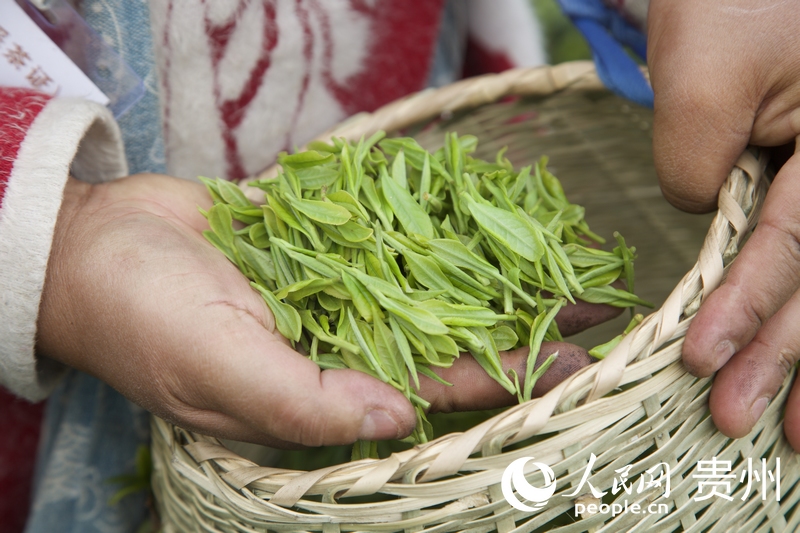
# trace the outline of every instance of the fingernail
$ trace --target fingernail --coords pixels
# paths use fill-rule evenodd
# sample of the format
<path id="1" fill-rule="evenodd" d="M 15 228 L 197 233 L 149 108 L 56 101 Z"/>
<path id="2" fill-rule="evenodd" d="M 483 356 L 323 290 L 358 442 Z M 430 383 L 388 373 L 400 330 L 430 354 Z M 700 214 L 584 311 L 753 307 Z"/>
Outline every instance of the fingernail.
<path id="1" fill-rule="evenodd" d="M 364 440 L 378 440 L 392 438 L 397 438 L 399 432 L 399 428 L 397 423 L 386 411 L 376 409 L 368 412 L 365 417 L 360 430 L 359 439 Z"/>
<path id="2" fill-rule="evenodd" d="M 754 402 L 751 408 L 751 412 L 752 422 L 754 424 L 758 421 L 763 414 L 769 402 L 769 397 L 761 397 Z"/>
<path id="3" fill-rule="evenodd" d="M 714 355 L 714 361 L 720 366 L 727 362 L 734 354 L 736 350 L 731 341 L 727 340 L 723 340 L 715 347 L 713 357 Z"/>

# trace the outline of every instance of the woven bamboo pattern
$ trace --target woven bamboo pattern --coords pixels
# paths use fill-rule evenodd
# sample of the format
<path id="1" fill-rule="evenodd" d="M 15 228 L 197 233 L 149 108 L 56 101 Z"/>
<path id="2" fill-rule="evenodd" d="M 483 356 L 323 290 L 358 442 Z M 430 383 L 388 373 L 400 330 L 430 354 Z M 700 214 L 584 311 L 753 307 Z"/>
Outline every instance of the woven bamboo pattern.
<path id="1" fill-rule="evenodd" d="M 780 532 L 797 530 L 800 466 L 782 431 L 782 409 L 794 373 L 790 375 L 750 436 L 732 441 L 717 431 L 706 409 L 710 380 L 689 376 L 680 360 L 684 334 L 703 299 L 721 283 L 729 266 L 755 224 L 768 186 L 767 157 L 751 148 L 742 155 L 720 193 L 719 210 L 713 219 L 690 219 L 665 206 L 658 189 L 650 155 L 650 111 L 628 105 L 604 91 L 590 62 L 577 62 L 552 67 L 518 70 L 466 80 L 441 89 L 424 91 L 367 114 L 356 116 L 319 138 L 338 136 L 355 139 L 381 129 L 391 134 L 413 135 L 429 149 L 449 130 L 478 135 L 481 158 L 508 145 L 507 157 L 519 167 L 547 153 L 571 200 L 587 206 L 587 220 L 594 230 L 606 236 L 618 228 L 639 250 L 637 293 L 661 303 L 606 359 L 581 370 L 541 398 L 515 406 L 463 432 L 449 434 L 381 460 L 361 460 L 312 471 L 297 471 L 261 466 L 229 450 L 216 439 L 193 433 L 153 417 L 154 489 L 165 532 L 365 531 L 370 532 L 529 532 L 710 531 Z M 718 497 L 698 499 L 698 464 L 713 459 L 729 461 L 737 474 L 750 457 L 773 468 L 780 459 L 780 496 L 753 491 L 743 500 L 745 486 L 734 482 L 730 500 Z M 516 510 L 504 498 L 499 483 L 509 463 L 525 456 L 550 466 L 557 480 L 557 490 L 544 507 L 534 512 Z M 662 490 L 609 492 L 623 469 L 632 481 L 659 462 L 669 465 L 670 495 Z M 665 504 L 657 513 L 575 514 L 576 504 L 599 503 L 590 492 L 589 484 L 607 493 L 604 503 Z M 570 340 L 587 347 L 621 332 L 627 317 Z M 531 466 L 525 470 L 530 484 L 542 486 L 541 472 Z M 693 236 L 701 226 L 707 229 L 706 239 L 686 248 Z M 587 479 L 583 480 L 593 453 L 596 458 Z M 661 282 L 647 286 L 648 277 Z"/>

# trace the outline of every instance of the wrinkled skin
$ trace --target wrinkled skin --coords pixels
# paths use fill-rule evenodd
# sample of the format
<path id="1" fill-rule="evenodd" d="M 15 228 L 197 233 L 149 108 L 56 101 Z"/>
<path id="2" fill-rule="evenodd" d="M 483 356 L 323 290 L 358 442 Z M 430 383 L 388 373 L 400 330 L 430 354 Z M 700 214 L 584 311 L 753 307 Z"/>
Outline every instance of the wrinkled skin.
<path id="1" fill-rule="evenodd" d="M 285 447 L 342 444 L 361 439 L 385 439 L 407 436 L 416 424 L 413 408 L 397 389 L 355 370 L 324 370 L 298 353 L 277 333 L 271 311 L 236 268 L 200 235 L 209 226 L 196 207 L 210 208 L 211 200 L 203 186 L 162 175 L 139 175 L 100 185 L 89 185 L 70 178 L 57 225 L 38 321 L 38 353 L 98 377 L 150 411 L 181 426 L 215 436 Z M 421 376 L 421 395 L 432 402 L 432 412 L 491 408 L 514 403 L 516 399 L 485 374 L 475 360 L 465 354 L 450 368 L 439 372 L 455 386 L 447 388 Z M 560 358 L 537 386 L 537 394 L 591 361 L 583 349 L 569 345 L 570 357 Z M 527 348 L 506 354 L 504 365 L 524 376 Z M 554 350 L 548 343 L 541 353 L 546 356 Z"/>
<path id="2" fill-rule="evenodd" d="M 777 146 L 794 142 L 800 132 L 800 11 L 796 2 L 773 0 L 652 0 L 648 20 L 648 59 L 655 96 L 654 150 L 661 186 L 666 198 L 679 208 L 695 213 L 715 209 L 718 191 L 745 145 Z M 767 196 L 757 228 L 732 267 L 725 283 L 706 300 L 686 335 L 682 358 L 690 371 L 697 376 L 709 376 L 717 372 L 709 398 L 712 417 L 719 430 L 731 437 L 742 437 L 750 431 L 800 355 L 800 201 L 800 156 L 792 155 L 780 169 Z M 795 450 L 800 451 L 800 391 L 795 383 L 786 407 L 784 432 Z"/>

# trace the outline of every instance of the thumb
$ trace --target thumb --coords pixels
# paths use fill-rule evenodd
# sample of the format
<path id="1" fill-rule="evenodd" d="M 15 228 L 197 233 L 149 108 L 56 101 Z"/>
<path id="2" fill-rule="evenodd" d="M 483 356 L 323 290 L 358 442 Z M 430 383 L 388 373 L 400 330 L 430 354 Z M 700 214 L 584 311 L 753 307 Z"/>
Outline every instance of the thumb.
<path id="1" fill-rule="evenodd" d="M 696 19 L 668 11 L 650 14 L 650 45 L 648 61 L 655 96 L 654 111 L 653 152 L 661 188 L 667 200 L 680 209 L 692 212 L 707 212 L 716 208 L 718 191 L 750 138 L 758 103 L 749 84 L 756 76 L 751 72 L 746 75 L 740 70 L 749 62 L 741 59 L 748 51 L 738 49 L 735 43 L 728 45 L 725 36 L 730 28 L 718 28 L 699 23 L 702 17 Z M 682 3 L 688 9 L 703 9 L 703 3 Z M 655 4 L 656 10 L 668 3 Z"/>
<path id="2" fill-rule="evenodd" d="M 180 423 L 186 427 L 200 429 L 208 434 L 281 446 L 285 443 L 312 446 L 347 444 L 359 439 L 370 440 L 400 438 L 410 433 L 415 423 L 414 410 L 401 393 L 367 374 L 352 370 L 321 370 L 315 363 L 293 350 L 278 333 L 267 330 L 261 320 L 246 311 L 224 305 L 217 309 L 203 309 L 210 314 L 208 322 L 195 314 L 194 321 L 217 325 L 210 335 L 196 327 L 191 329 L 191 338 L 185 338 L 194 361 L 190 368 L 183 364 L 179 398 L 188 407 Z"/>

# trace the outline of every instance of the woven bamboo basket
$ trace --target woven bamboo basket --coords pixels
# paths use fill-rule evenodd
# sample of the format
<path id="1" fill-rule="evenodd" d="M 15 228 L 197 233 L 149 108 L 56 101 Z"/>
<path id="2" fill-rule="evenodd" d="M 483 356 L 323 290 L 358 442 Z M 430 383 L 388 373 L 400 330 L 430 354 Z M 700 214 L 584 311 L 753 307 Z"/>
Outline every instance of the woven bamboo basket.
<path id="1" fill-rule="evenodd" d="M 511 162 L 520 167 L 546 153 L 572 201 L 587 206 L 587 219 L 596 232 L 608 236 L 617 228 L 639 249 L 637 293 L 662 304 L 604 360 L 581 370 L 543 397 L 512 407 L 465 431 L 448 435 L 379 460 L 360 460 L 311 471 L 286 470 L 257 464 L 226 448 L 220 441 L 153 419 L 154 490 L 165 532 L 365 531 L 370 532 L 497 532 L 742 531 L 795 531 L 800 522 L 798 481 L 800 465 L 782 433 L 782 408 L 793 376 L 789 376 L 750 436 L 732 441 L 717 431 L 706 409 L 710 380 L 691 377 L 681 364 L 682 339 L 703 298 L 717 287 L 757 219 L 768 184 L 765 156 L 752 149 L 743 154 L 719 195 L 719 211 L 712 220 L 683 214 L 665 204 L 658 187 L 651 155 L 651 111 L 627 104 L 603 89 L 590 63 L 579 62 L 470 79 L 436 90 L 423 91 L 368 114 L 358 115 L 319 138 L 338 136 L 355 139 L 381 129 L 393 134 L 411 135 L 432 149 L 447 130 L 478 135 L 481 158 L 506 145 Z M 550 466 L 556 479 L 556 491 L 542 509 L 522 512 L 508 503 L 501 490 L 502 475 L 511 462 L 525 456 Z M 780 458 L 780 496 L 752 491 L 748 498 L 737 476 L 749 459 L 765 463 L 773 472 Z M 726 461 L 737 474 L 728 497 L 699 498 L 702 461 Z M 634 481 L 659 462 L 669 466 L 670 494 L 663 489 L 612 493 L 610 489 L 623 471 Z M 581 503 L 619 503 L 665 505 L 648 514 L 576 513 Z M 578 336 L 575 342 L 588 347 L 621 332 L 627 317 Z M 531 486 L 543 486 L 542 472 L 529 462 L 524 474 Z M 607 494 L 600 502 L 582 481 L 593 453 L 596 458 L 585 481 Z"/>

